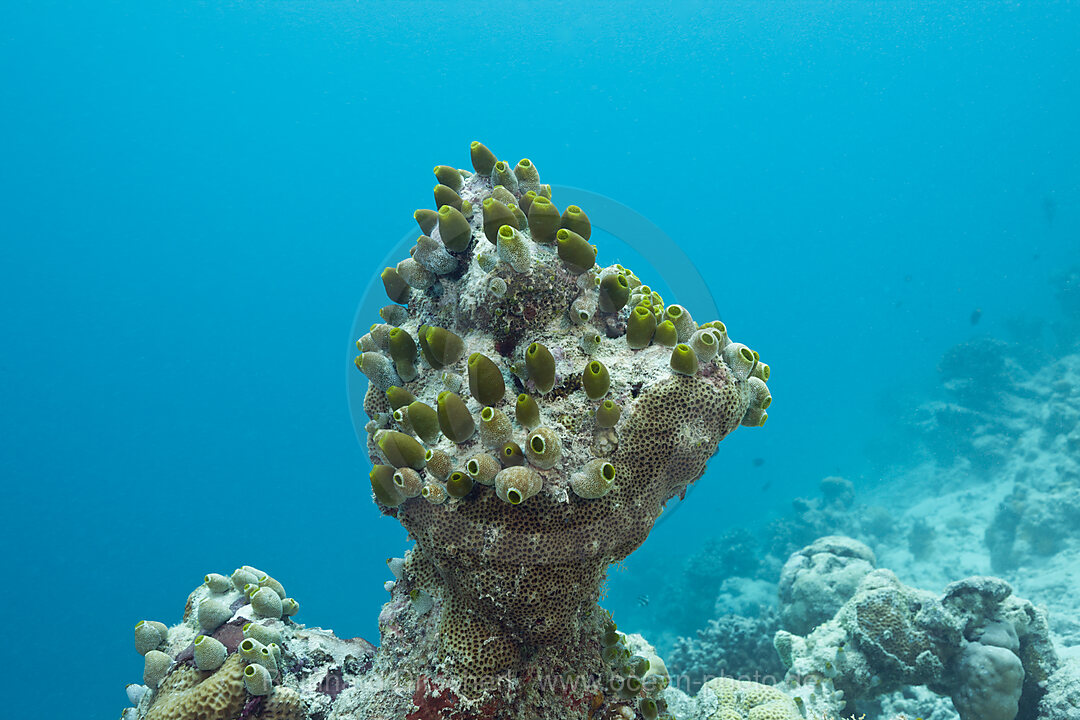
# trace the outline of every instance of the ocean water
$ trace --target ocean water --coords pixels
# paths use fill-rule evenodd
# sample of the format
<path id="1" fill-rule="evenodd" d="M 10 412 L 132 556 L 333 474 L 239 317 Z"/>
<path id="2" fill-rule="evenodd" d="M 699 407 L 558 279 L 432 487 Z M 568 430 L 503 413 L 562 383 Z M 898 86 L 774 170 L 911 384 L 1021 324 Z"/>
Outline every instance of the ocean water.
<path id="1" fill-rule="evenodd" d="M 0 259 L 0 480 L 8 626 L 5 632 L 11 718 L 73 710 L 94 719 L 115 717 L 126 703 L 124 685 L 142 678 L 130 628 L 140 618 L 178 622 L 186 597 L 205 575 L 247 563 L 270 570 L 302 602 L 302 621 L 375 642 L 388 558 L 405 550 L 405 532 L 370 501 L 367 455 L 356 440 L 347 388 L 350 336 L 358 306 L 393 246 L 414 229 L 412 210 L 431 206 L 432 165 L 468 166 L 468 143 L 478 139 L 505 158 L 532 157 L 546 183 L 601 196 L 633 211 L 690 257 L 722 319 L 771 363 L 774 401 L 765 429 L 741 429 L 722 443 L 705 476 L 610 582 L 605 606 L 657 636 L 670 631 L 653 610 L 688 558 L 736 526 L 757 530 L 789 512 L 794 497 L 815 495 L 820 478 L 840 474 L 869 496 L 924 459 L 909 430 L 920 406 L 942 396 L 939 362 L 957 344 L 987 337 L 1010 344 L 1032 372 L 1078 350 L 1062 274 L 1080 262 L 1080 8 L 1072 2 L 760 2 L 728 3 L 345 3 L 5 3 L 0 14 Z M 604 264 L 635 257 L 661 268 L 668 256 L 651 230 L 621 237 L 625 248 L 599 251 Z"/>

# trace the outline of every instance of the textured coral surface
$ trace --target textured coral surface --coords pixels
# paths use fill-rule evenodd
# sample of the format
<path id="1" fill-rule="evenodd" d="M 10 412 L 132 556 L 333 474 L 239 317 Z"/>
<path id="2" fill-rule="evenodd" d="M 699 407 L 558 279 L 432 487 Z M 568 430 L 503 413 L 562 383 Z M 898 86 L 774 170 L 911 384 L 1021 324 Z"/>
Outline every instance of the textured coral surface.
<path id="1" fill-rule="evenodd" d="M 776 688 L 753 682 L 736 680 L 729 678 L 717 678 L 706 683 L 696 698 L 697 712 L 695 716 L 712 720 L 801 720 L 803 715 L 792 699 Z"/>
<path id="2" fill-rule="evenodd" d="M 720 440 L 741 424 L 761 426 L 771 399 L 766 385 L 769 369 L 750 348 L 731 341 L 722 322 L 697 323 L 686 308 L 668 304 L 625 267 L 597 267 L 590 222 L 582 209 L 568 205 L 561 214 L 528 160 L 511 167 L 474 142 L 472 172 L 439 166 L 438 213 L 416 212 L 422 235 L 408 258 L 382 274 L 391 304 L 358 343 L 357 367 L 371 380 L 366 399 L 373 492 L 386 513 L 395 516 L 417 541 L 403 572 L 414 601 L 433 608 L 439 639 L 431 659 L 414 658 L 416 672 L 482 676 L 508 670 L 528 677 L 541 657 L 556 666 L 560 652 L 581 655 L 592 646 L 594 658 L 573 663 L 581 673 L 600 670 L 596 603 L 607 566 L 631 553 L 644 541 L 666 502 L 700 477 Z"/>
<path id="3" fill-rule="evenodd" d="M 182 666 L 173 671 L 158 689 L 158 697 L 146 715 L 147 720 L 188 720 L 199 717 L 216 718 L 229 718 L 237 716 L 244 706 L 247 697 L 243 683 L 243 663 L 240 655 L 232 654 L 220 668 L 211 673 L 203 673 L 193 667 Z"/>

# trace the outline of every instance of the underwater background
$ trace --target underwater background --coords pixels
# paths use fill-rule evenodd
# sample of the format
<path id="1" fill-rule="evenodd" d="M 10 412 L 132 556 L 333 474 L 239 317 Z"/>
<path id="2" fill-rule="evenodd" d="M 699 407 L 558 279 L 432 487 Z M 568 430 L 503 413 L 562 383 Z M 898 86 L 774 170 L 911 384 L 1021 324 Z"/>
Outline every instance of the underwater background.
<path id="1" fill-rule="evenodd" d="M 247 563 L 271 569 L 304 604 L 300 621 L 375 641 L 387 559 L 406 549 L 405 532 L 374 505 L 346 391 L 355 310 L 395 244 L 415 229 L 412 210 L 429 206 L 434 163 L 464 164 L 465 147 L 476 138 L 507 157 L 531 157 L 549 181 L 609 197 L 646 217 L 692 258 L 721 314 L 771 363 L 774 400 L 767 426 L 725 442 L 683 503 L 668 509 L 646 544 L 610 575 L 605 608 L 667 653 L 719 613 L 776 597 L 764 571 L 824 531 L 860 537 L 905 581 L 937 591 L 952 578 L 994 570 L 1035 603 L 1056 603 L 1057 633 L 1080 646 L 1080 612 L 1063 590 L 1078 587 L 1080 529 L 1064 520 L 1029 554 L 1001 548 L 983 528 L 936 527 L 934 512 L 998 520 L 995 508 L 1028 475 L 1003 477 L 1015 441 L 1042 422 L 1075 419 L 1076 400 L 1046 415 L 1047 400 L 1029 389 L 1040 370 L 1080 385 L 1080 21 L 1076 3 L 745 2 L 705 3 L 80 3 L 5 3 L 0 10 L 0 318 L 0 453 L 9 681 L 21 690 L 8 704 L 12 718 L 54 705 L 95 718 L 115 717 L 143 664 L 131 645 L 131 625 L 145 617 L 173 621 L 202 575 Z M 1032 476 L 1064 460 L 1032 454 Z M 1050 448 L 1075 461 L 1080 439 Z M 971 425 L 955 407 L 977 410 L 982 420 Z M 744 597 L 718 610 L 717 593 Z"/>

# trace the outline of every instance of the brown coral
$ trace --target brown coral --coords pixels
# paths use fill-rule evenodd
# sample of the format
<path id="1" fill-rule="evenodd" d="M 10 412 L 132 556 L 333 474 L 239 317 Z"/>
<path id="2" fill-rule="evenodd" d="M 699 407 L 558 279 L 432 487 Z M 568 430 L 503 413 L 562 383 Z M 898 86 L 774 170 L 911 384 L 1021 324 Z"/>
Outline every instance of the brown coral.
<path id="1" fill-rule="evenodd" d="M 143 720 L 232 720 L 240 715 L 250 697 L 244 687 L 243 674 L 245 663 L 240 655 L 235 653 L 228 656 L 220 668 L 212 672 L 202 672 L 189 665 L 179 664 L 164 681 Z M 251 717 L 257 720 L 301 720 L 306 717 L 303 700 L 298 693 L 290 688 L 278 686 L 261 702 L 261 706 Z"/>

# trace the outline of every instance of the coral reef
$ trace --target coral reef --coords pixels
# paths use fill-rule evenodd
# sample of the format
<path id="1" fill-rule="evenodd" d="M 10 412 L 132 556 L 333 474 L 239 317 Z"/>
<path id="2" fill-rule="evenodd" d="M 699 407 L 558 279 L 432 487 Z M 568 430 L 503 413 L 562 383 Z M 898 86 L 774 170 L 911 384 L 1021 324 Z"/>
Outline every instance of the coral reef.
<path id="1" fill-rule="evenodd" d="M 852 538 L 831 535 L 841 526 L 875 544 L 898 537 L 896 523 L 884 508 L 856 503 L 853 483 L 835 476 L 822 479 L 819 498 L 796 498 L 791 515 L 769 523 L 763 531 L 752 532 L 744 528 L 733 528 L 718 538 L 706 540 L 700 550 L 685 560 L 680 573 L 672 575 L 650 606 L 650 633 L 672 658 L 671 665 L 694 682 L 722 671 L 734 675 L 775 672 L 778 662 L 771 647 L 749 637 L 750 628 L 772 628 L 776 626 L 807 633 L 816 624 L 831 618 L 874 564 L 874 554 L 867 545 Z M 749 668 L 749 672 L 732 672 L 737 667 Z"/>
<path id="2" fill-rule="evenodd" d="M 691 694 L 711 678 L 724 676 L 776 682 L 784 676 L 785 668 L 780 662 L 771 639 L 780 627 L 776 610 L 768 609 L 756 617 L 727 614 L 710 620 L 707 627 L 697 632 L 696 639 L 679 638 L 668 656 L 667 664 L 674 684 Z"/>
<path id="3" fill-rule="evenodd" d="M 817 578 L 807 555 L 813 539 L 842 531 L 872 548 L 880 565 L 895 570 L 909 585 L 882 585 L 879 600 L 892 594 L 900 610 L 907 603 L 927 604 L 923 618 L 942 605 L 942 594 L 918 591 L 913 587 L 942 588 L 958 577 L 998 573 L 1040 606 L 1014 615 L 1040 618 L 1026 634 L 1018 623 L 1016 651 L 1009 632 L 959 636 L 962 640 L 932 639 L 930 657 L 943 658 L 940 682 L 925 686 L 903 684 L 919 680 L 916 663 L 902 671 L 884 662 L 875 667 L 870 687 L 856 699 L 840 693 L 846 682 L 830 653 L 839 650 L 839 634 L 822 658 L 831 663 L 783 688 L 803 697 L 803 705 L 834 717 L 865 714 L 870 718 L 916 717 L 945 720 L 967 717 L 1063 718 L 1080 716 L 1078 663 L 1063 658 L 1077 655 L 1080 638 L 1073 591 L 1080 556 L 1080 355 L 1064 356 L 1034 371 L 1018 362 L 1016 349 L 998 342 L 978 341 L 954 348 L 941 363 L 944 393 L 955 412 L 978 422 L 949 428 L 924 426 L 924 430 L 945 434 L 925 439 L 933 451 L 921 456 L 917 443 L 893 476 L 871 488 L 870 505 L 856 502 L 851 482 L 827 477 L 817 498 L 796 499 L 791 512 L 759 533 L 734 528 L 721 539 L 707 540 L 655 602 L 649 636 L 661 640 L 664 626 L 692 622 L 691 606 L 697 615 L 715 597 L 715 618 L 693 638 L 679 638 L 668 652 L 673 684 L 683 682 L 681 673 L 729 673 L 733 657 L 742 665 L 743 649 L 753 645 L 741 630 L 761 624 L 773 611 L 760 609 L 761 588 L 782 574 L 778 611 L 792 617 L 817 608 L 814 601 L 799 602 L 795 579 L 824 591 L 815 595 L 830 608 L 817 613 L 798 634 L 822 637 L 812 626 L 837 627 L 831 618 L 852 596 L 852 585 Z M 952 610 L 952 634 L 963 617 L 978 627 L 980 614 Z M 737 567 L 719 559 L 725 547 L 742 549 Z M 870 559 L 850 579 L 856 583 L 870 574 Z M 1051 639 L 1063 662 L 1053 670 Z M 1011 596 L 1000 604 L 1033 607 Z M 693 712 L 692 707 L 673 699 L 669 706 Z M 850 637 L 841 654 L 851 658 Z M 834 586 L 838 593 L 831 601 L 826 591 Z M 910 627 L 919 627 L 913 610 Z"/>
<path id="4" fill-rule="evenodd" d="M 950 698 L 941 696 L 922 686 L 908 686 L 894 692 L 885 694 L 867 703 L 860 703 L 860 718 L 864 713 L 867 718 L 874 718 L 902 720 L 958 720 L 959 717 Z"/>
<path id="5" fill-rule="evenodd" d="M 380 647 L 294 622 L 299 606 L 271 576 L 246 565 L 228 576 L 211 573 L 189 597 L 180 624 L 140 621 L 132 633 L 143 662 L 143 683 L 129 685 L 125 720 L 512 720 L 762 720 L 858 716 L 944 720 L 1059 720 L 1078 716 L 1080 666 L 1054 648 L 1051 630 L 1080 641 L 1080 623 L 1016 597 L 1009 583 L 984 572 L 1020 577 L 1052 598 L 1072 592 L 1071 577 L 1060 569 L 1080 557 L 1080 355 L 1029 373 L 1011 345 L 979 339 L 950 350 L 939 367 L 946 400 L 924 407 L 921 422 L 936 490 L 968 472 L 987 486 L 951 489 L 957 511 L 936 499 L 905 508 L 879 492 L 877 505 L 857 504 L 854 484 L 839 476 L 822 479 L 819 497 L 795 499 L 791 513 L 757 534 L 736 528 L 686 559 L 682 575 L 655 594 L 668 626 L 697 637 L 676 639 L 667 661 L 640 635 L 622 633 L 598 603 L 608 565 L 626 557 L 644 541 L 666 503 L 698 479 L 721 440 L 740 425 L 761 426 L 767 420 L 769 366 L 717 321 L 700 323 L 621 266 L 598 267 L 590 219 L 576 205 L 559 210 L 530 160 L 511 165 L 474 142 L 471 170 L 436 166 L 435 208 L 414 213 L 421 234 L 409 256 L 379 276 L 390 302 L 358 344 L 357 368 L 370 381 L 366 402 L 371 491 L 380 510 L 405 526 L 416 545 L 389 563 L 388 600 L 379 617 Z M 879 565 L 920 573 L 912 586 Z M 936 594 L 938 578 L 969 576 Z M 929 563 L 945 545 L 963 549 Z"/>
<path id="6" fill-rule="evenodd" d="M 982 415 L 988 420 L 971 426 L 938 429 L 960 440 L 928 438 L 931 459 L 905 471 L 893 483 L 895 493 L 883 488 L 878 498 L 902 507 L 898 527 L 907 527 L 910 555 L 934 556 L 935 562 L 912 563 L 910 558 L 902 558 L 895 543 L 877 545 L 854 530 L 850 534 L 871 543 L 884 565 L 910 573 L 923 586 L 943 585 L 950 577 L 992 573 L 1001 576 L 1051 610 L 1052 628 L 1070 645 L 1080 644 L 1080 625 L 1071 599 L 1080 553 L 1080 355 L 1071 354 L 1048 363 L 1031 373 L 1013 368 L 990 404 L 973 409 L 956 404 L 964 413 Z M 932 451 L 941 442 L 943 453 Z"/>
<path id="7" fill-rule="evenodd" d="M 779 659 L 786 669 L 777 688 L 792 698 L 804 717 L 928 718 L 932 720 L 1027 720 L 1074 717 L 1080 706 L 1075 688 L 1080 686 L 1080 662 L 1062 659 L 1053 641 L 1047 611 L 1013 595 L 1011 585 L 999 578 L 975 576 L 950 584 L 941 595 L 902 584 L 890 570 L 874 569 L 875 555 L 867 546 L 844 536 L 825 536 L 791 555 L 782 572 L 779 610 L 768 608 L 748 616 L 720 615 L 692 640 L 681 637 L 667 657 L 672 685 L 664 695 L 679 720 L 712 717 L 692 691 L 714 676 L 771 683 L 759 669 Z M 775 628 L 786 610 L 788 622 L 811 628 L 800 635 L 783 629 L 776 632 L 772 658 L 756 643 L 770 622 Z M 758 580 L 731 577 L 723 583 L 756 599 Z M 717 599 L 717 608 L 739 606 L 738 598 Z M 814 600 L 833 609 L 819 613 Z"/>
<path id="8" fill-rule="evenodd" d="M 1036 718 L 1040 701 L 1046 693 L 1047 680 L 1060 664 L 1051 640 L 1045 612 L 1012 595 L 1012 587 L 998 578 L 974 577 L 951 584 L 941 596 L 903 585 L 890 570 L 875 570 L 867 575 L 836 616 L 804 637 L 781 631 L 775 636 L 775 646 L 788 670 L 787 681 L 793 693 L 814 712 L 831 712 L 904 686 L 923 685 L 937 693 L 950 696 L 962 720 L 1007 720 Z"/>
<path id="9" fill-rule="evenodd" d="M 766 540 L 767 557 L 762 560 L 769 572 L 779 571 L 790 555 L 821 537 L 834 534 L 841 529 L 848 536 L 870 545 L 874 545 L 891 539 L 897 528 L 896 520 L 884 506 L 858 504 L 853 483 L 844 477 L 830 476 L 822 479 L 819 484 L 819 497 L 808 498 L 798 497 L 792 501 L 792 514 L 769 523 Z"/>
<path id="10" fill-rule="evenodd" d="M 572 204 L 560 215 L 531 162 L 523 161 L 513 170 L 479 143 L 472 144 L 473 171 L 438 169 L 453 184 L 437 186 L 438 224 L 420 224 L 425 234 L 407 259 L 382 273 L 391 308 L 358 342 L 357 366 L 371 381 L 366 399 L 373 492 L 384 512 L 398 519 L 416 541 L 403 570 L 411 589 L 433 599 L 436 645 L 429 653 L 409 652 L 398 665 L 422 676 L 445 670 L 461 680 L 509 671 L 519 676 L 545 671 L 537 661 L 598 669 L 602 623 L 596 603 L 606 567 L 639 547 L 667 501 L 701 476 L 719 441 L 739 425 L 763 425 L 771 398 L 765 383 L 770 370 L 750 348 L 731 341 L 721 322 L 698 324 L 684 307 L 668 304 L 625 267 L 597 267 L 589 218 Z M 651 340 L 665 320 L 675 329 L 675 349 Z M 480 705 L 495 694 L 454 687 L 454 693 Z M 449 478 L 425 468 L 436 453 L 451 470 Z"/>
<path id="11" fill-rule="evenodd" d="M 666 582 L 656 589 L 656 602 L 652 604 L 657 622 L 672 633 L 691 634 L 701 627 L 703 620 L 712 616 L 716 597 L 726 580 L 739 577 L 759 577 L 761 573 L 761 550 L 759 541 L 751 532 L 743 528 L 735 528 L 719 537 L 707 539 L 691 554 L 683 560 L 677 572 L 668 567 L 656 567 L 655 572 L 664 572 Z M 664 564 L 668 563 L 671 558 L 664 557 Z"/>
<path id="12" fill-rule="evenodd" d="M 1072 720 L 1080 714 L 1080 661 L 1074 658 L 1064 663 L 1046 680 L 1046 693 L 1039 707 L 1039 720 Z"/>
<path id="13" fill-rule="evenodd" d="M 372 494 L 382 512 L 400 521 L 417 544 L 390 564 L 389 598 L 380 616 L 381 648 L 292 623 L 299 606 L 276 580 L 251 567 L 238 568 L 230 577 L 211 573 L 189 599 L 182 624 L 140 623 L 135 632 L 136 647 L 145 657 L 144 687 L 131 689 L 131 719 L 228 720 L 235 718 L 461 718 L 671 718 L 660 694 L 669 682 L 664 663 L 642 638 L 623 635 L 597 603 L 607 566 L 626 557 L 643 542 L 666 503 L 701 477 L 720 440 L 741 425 L 759 427 L 767 421 L 769 366 L 717 321 L 700 323 L 618 264 L 599 268 L 588 215 L 572 204 L 560 212 L 529 159 L 511 166 L 478 142 L 471 145 L 472 171 L 436 166 L 435 208 L 413 214 L 421 233 L 409 256 L 379 275 L 389 302 L 357 344 L 356 368 L 370 381 L 365 400 Z"/>
<path id="14" fill-rule="evenodd" d="M 1014 486 L 999 506 L 984 536 L 995 572 L 1015 570 L 1022 566 L 1037 567 L 1047 558 L 1067 548 L 1075 551 L 1080 540 L 1076 530 L 1080 525 L 1080 379 L 1080 356 L 1068 356 L 1032 379 L 1024 389 L 1028 393 L 1036 393 L 1040 402 L 1026 405 L 1014 404 L 1024 408 L 1025 433 L 997 438 L 1002 443 L 1009 442 L 1009 457 L 1001 469 Z M 1042 381 L 1049 381 L 1049 387 L 1044 387 Z"/>
<path id="15" fill-rule="evenodd" d="M 943 356 L 938 365 L 939 376 L 943 387 L 953 401 L 967 408 L 982 410 L 992 409 L 999 403 L 1001 398 L 1024 373 L 1023 367 L 1016 359 L 1009 344 L 997 339 L 982 337 L 953 346 Z"/>
<path id="16" fill-rule="evenodd" d="M 944 354 L 938 366 L 943 397 L 920 405 L 913 419 L 913 424 L 924 446 L 941 465 L 947 466 L 962 458 L 981 471 L 989 470 L 1008 458 L 1011 440 L 1025 431 L 1022 407 L 1034 388 L 1030 387 L 1031 377 L 1024 348 L 994 338 L 982 337 L 958 344 Z"/>
<path id="17" fill-rule="evenodd" d="M 992 522 L 986 529 L 985 538 L 993 569 L 998 572 L 1015 570 L 1032 560 L 1036 561 L 1056 555 L 1067 543 L 1071 544 L 1076 542 L 1075 530 L 1080 522 L 1080 487 L 1072 482 L 1052 482 L 1037 481 L 1030 484 L 1017 482 L 1013 490 L 998 507 Z M 1029 473 L 1019 473 L 1019 480 Z"/>

